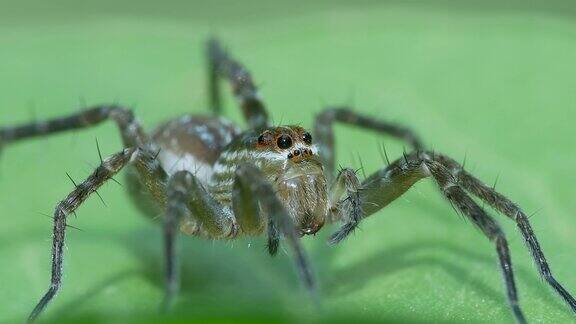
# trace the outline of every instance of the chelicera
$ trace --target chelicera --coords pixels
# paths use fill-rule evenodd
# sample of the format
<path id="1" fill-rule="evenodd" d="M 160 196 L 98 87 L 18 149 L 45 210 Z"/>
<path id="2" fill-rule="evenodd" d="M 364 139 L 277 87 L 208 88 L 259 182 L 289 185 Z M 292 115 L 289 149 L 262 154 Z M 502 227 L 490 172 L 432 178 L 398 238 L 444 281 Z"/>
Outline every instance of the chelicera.
<path id="1" fill-rule="evenodd" d="M 427 150 L 415 133 L 401 126 L 362 115 L 348 108 L 330 108 L 317 115 L 312 134 L 300 126 L 271 126 L 267 112 L 248 71 L 212 39 L 208 44 L 210 98 L 213 115 L 207 116 L 186 115 L 167 122 L 149 134 L 141 126 L 130 109 L 115 105 L 98 105 L 69 116 L 12 127 L 0 127 L 0 144 L 7 145 L 22 140 L 95 125 L 107 120 L 117 123 L 125 149 L 103 160 L 89 177 L 76 185 L 70 194 L 57 204 L 54 215 L 51 282 L 48 290 L 28 317 L 30 321 L 36 319 L 50 302 L 61 287 L 63 257 L 67 218 L 95 191 L 124 168 L 128 194 L 142 213 L 150 216 L 163 215 L 165 262 L 165 306 L 169 305 L 179 286 L 175 247 L 175 239 L 178 232 L 210 239 L 232 239 L 247 235 L 267 235 L 269 254 L 276 255 L 281 237 L 292 253 L 300 276 L 307 290 L 314 293 L 316 282 L 308 260 L 300 244 L 300 237 L 316 233 L 326 224 L 341 223 L 339 229 L 330 236 L 329 243 L 334 245 L 346 238 L 363 219 L 376 213 L 400 196 L 421 179 L 432 178 L 445 198 L 477 227 L 494 244 L 505 283 L 506 295 L 515 318 L 520 324 L 526 321 L 519 304 L 507 240 L 499 225 L 471 196 L 475 196 L 516 223 L 543 278 L 576 313 L 576 300 L 555 280 L 525 213 L 516 204 L 479 180 L 448 156 Z M 354 170 L 347 168 L 335 169 L 333 125 L 338 122 L 367 129 L 404 140 L 412 150 L 361 181 Z M 239 102 L 248 126 L 245 131 L 221 116 L 220 78 L 228 80 Z"/>

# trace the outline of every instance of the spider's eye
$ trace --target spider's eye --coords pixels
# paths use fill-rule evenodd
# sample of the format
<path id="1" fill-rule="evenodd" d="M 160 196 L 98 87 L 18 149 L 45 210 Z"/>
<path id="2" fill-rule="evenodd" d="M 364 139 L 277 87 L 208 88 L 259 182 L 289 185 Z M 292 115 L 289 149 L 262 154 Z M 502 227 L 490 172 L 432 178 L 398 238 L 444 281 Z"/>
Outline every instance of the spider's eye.
<path id="1" fill-rule="evenodd" d="M 287 149 L 291 147 L 292 145 L 292 139 L 290 136 L 286 135 L 281 135 L 277 140 L 277 144 L 280 149 Z"/>
<path id="2" fill-rule="evenodd" d="M 302 139 L 306 144 L 310 145 L 312 142 L 312 137 L 310 133 L 306 132 L 305 134 L 304 132 Z"/>
<path id="3" fill-rule="evenodd" d="M 263 145 L 265 144 L 265 141 L 264 134 L 261 134 L 258 138 L 258 144 Z"/>

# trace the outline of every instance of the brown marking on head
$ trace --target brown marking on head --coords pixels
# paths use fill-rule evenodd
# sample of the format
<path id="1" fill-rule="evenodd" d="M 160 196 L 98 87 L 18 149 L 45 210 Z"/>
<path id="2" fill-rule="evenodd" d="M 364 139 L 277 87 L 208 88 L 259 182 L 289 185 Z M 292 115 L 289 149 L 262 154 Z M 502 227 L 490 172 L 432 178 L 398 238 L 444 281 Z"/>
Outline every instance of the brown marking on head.
<path id="1" fill-rule="evenodd" d="M 297 126 L 285 126 L 281 127 L 277 127 L 265 130 L 260 134 L 257 141 L 256 148 L 260 150 L 268 150 L 278 152 L 287 152 L 287 158 L 296 163 L 298 163 L 312 156 L 313 152 L 311 148 L 312 142 L 312 136 L 304 128 Z"/>

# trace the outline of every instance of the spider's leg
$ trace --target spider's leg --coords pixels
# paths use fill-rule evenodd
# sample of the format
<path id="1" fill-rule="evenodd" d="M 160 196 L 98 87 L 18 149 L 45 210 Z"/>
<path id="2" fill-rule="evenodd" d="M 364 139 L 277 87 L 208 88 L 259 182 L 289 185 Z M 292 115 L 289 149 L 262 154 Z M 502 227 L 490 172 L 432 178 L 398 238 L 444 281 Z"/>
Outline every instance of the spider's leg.
<path id="1" fill-rule="evenodd" d="M 209 80 L 211 107 L 215 113 L 221 113 L 221 104 L 218 78 L 221 77 L 228 80 L 231 84 L 234 96 L 239 100 L 245 118 L 248 124 L 251 129 L 257 129 L 268 126 L 268 113 L 249 72 L 242 64 L 231 57 L 218 41 L 210 39 L 207 45 L 207 52 L 209 67 Z"/>
<path id="2" fill-rule="evenodd" d="M 507 242 L 503 232 L 495 221 L 476 203 L 470 197 L 458 184 L 446 167 L 432 158 L 430 154 L 426 153 L 415 152 L 395 161 L 385 168 L 373 174 L 364 181 L 361 188 L 361 204 L 364 217 L 371 215 L 399 197 L 409 189 L 413 184 L 422 179 L 431 176 L 436 181 L 445 197 L 478 227 L 495 245 L 506 286 L 508 299 L 516 319 L 520 323 L 526 322 L 518 303 L 518 299 Z"/>
<path id="3" fill-rule="evenodd" d="M 178 288 L 178 275 L 176 266 L 175 243 L 176 227 L 184 216 L 188 215 L 199 222 L 198 233 L 192 233 L 214 238 L 231 238 L 237 235 L 239 231 L 249 234 L 259 233 L 264 229 L 265 223 L 258 210 L 260 206 L 280 233 L 286 238 L 296 259 L 297 267 L 306 286 L 310 291 L 315 292 L 315 281 L 306 257 L 300 244 L 297 232 L 291 219 L 278 199 L 273 193 L 272 187 L 257 168 L 245 165 L 237 168 L 232 199 L 232 211 L 225 206 L 219 203 L 194 175 L 186 171 L 180 171 L 174 174 L 169 181 L 167 190 L 168 196 L 167 210 L 164 233 L 166 260 L 166 297 L 164 305 L 169 305 L 171 300 Z"/>
<path id="4" fill-rule="evenodd" d="M 259 207 L 258 200 L 253 198 L 253 193 L 249 188 L 250 182 L 246 177 L 235 176 L 233 187 L 232 200 L 232 204 L 235 217 L 242 232 L 249 235 L 256 235 L 262 233 L 263 229 L 265 228 L 266 224 L 260 212 Z"/>
<path id="5" fill-rule="evenodd" d="M 508 244 L 504 234 L 499 226 L 494 219 L 487 214 L 457 183 L 455 178 L 445 166 L 436 161 L 429 160 L 425 162 L 435 180 L 445 197 L 477 226 L 491 241 L 495 243 L 507 291 L 507 297 L 515 317 L 518 323 L 527 323 L 519 305 Z"/>
<path id="6" fill-rule="evenodd" d="M 517 226 L 525 240 L 535 263 L 538 268 L 541 275 L 546 281 L 565 301 L 571 308 L 576 313 L 576 301 L 572 295 L 555 279 L 546 260 L 539 243 L 533 231 L 526 215 L 521 208 L 510 200 L 463 169 L 462 166 L 452 159 L 444 155 L 436 154 L 435 157 L 438 161 L 448 168 L 455 178 L 459 185 L 481 199 L 501 213 L 509 217 L 517 223 Z"/>
<path id="7" fill-rule="evenodd" d="M 138 159 L 142 151 L 135 148 L 128 148 L 111 156 L 103 161 L 87 179 L 77 185 L 75 189 L 63 200 L 56 206 L 54 214 L 52 257 L 51 283 L 48 290 L 31 313 L 29 317 L 29 322 L 34 321 L 56 294 L 61 286 L 63 257 L 63 250 L 65 238 L 66 220 L 68 215 L 75 212 L 80 205 L 94 192 L 107 181 L 111 178 L 130 162 Z"/>
<path id="8" fill-rule="evenodd" d="M 124 145 L 124 147 L 139 147 L 148 142 L 148 138 L 132 112 L 132 111 L 123 107 L 114 105 L 98 105 L 64 117 L 56 118 L 44 121 L 28 123 L 12 127 L 0 127 L 0 143 L 7 144 L 28 138 L 44 136 L 70 130 L 86 128 L 97 125 L 106 120 L 111 119 L 117 123 L 120 130 Z"/>
<path id="9" fill-rule="evenodd" d="M 299 236 L 293 221 L 276 195 L 272 186 L 266 179 L 260 170 L 253 166 L 244 164 L 237 169 L 236 174 L 236 180 L 243 183 L 242 189 L 250 193 L 251 199 L 257 199 L 263 211 L 277 230 L 287 241 L 295 259 L 296 265 L 302 280 L 307 290 L 311 293 L 314 298 L 316 297 L 316 282 L 311 268 L 303 248 L 300 243 Z"/>
<path id="10" fill-rule="evenodd" d="M 264 215 L 261 215 L 257 199 L 253 199 L 254 194 L 250 188 L 250 180 L 245 177 L 240 176 L 236 176 L 234 182 L 232 198 L 234 211 L 235 216 L 242 232 L 246 234 L 258 234 L 262 232 L 265 226 L 267 226 L 267 234 L 268 240 L 267 247 L 269 254 L 273 256 L 276 255 L 279 246 L 280 234 L 276 225 L 273 219 L 269 217 L 264 221 Z"/>
<path id="11" fill-rule="evenodd" d="M 317 115 L 314 126 L 315 140 L 318 146 L 323 165 L 326 169 L 326 173 L 328 177 L 333 178 L 335 167 L 333 123 L 337 122 L 371 130 L 398 138 L 406 142 L 415 150 L 423 150 L 423 144 L 417 135 L 409 129 L 395 123 L 378 120 L 358 113 L 349 108 L 343 107 L 339 108 L 329 108 Z"/>
<path id="12" fill-rule="evenodd" d="M 164 262 L 165 272 L 165 296 L 162 306 L 163 311 L 168 311 L 179 289 L 179 272 L 177 259 L 176 238 L 179 227 L 184 219 L 191 218 L 196 225 L 193 230 L 187 233 L 192 235 L 196 234 L 212 238 L 233 238 L 237 233 L 237 228 L 233 215 L 229 212 L 205 190 L 202 184 L 192 173 L 183 170 L 173 174 L 168 181 L 166 192 L 167 200 L 164 221 L 164 248 L 165 258 Z"/>
<path id="13" fill-rule="evenodd" d="M 190 213 L 190 217 L 199 224 L 196 232 L 191 234 L 196 234 L 212 238 L 232 238 L 236 236 L 238 231 L 236 221 L 231 211 L 217 200 L 214 197 L 204 186 L 200 180 L 196 176 L 185 170 L 176 172 L 173 176 L 173 182 L 186 193 L 186 206 Z"/>
<path id="14" fill-rule="evenodd" d="M 271 218 L 268 218 L 267 237 L 268 238 L 267 243 L 267 248 L 268 252 L 271 256 L 275 256 L 277 254 L 279 245 L 280 243 L 280 234 L 274 222 Z"/>
<path id="15" fill-rule="evenodd" d="M 335 244 L 343 240 L 356 228 L 360 220 L 373 214 L 383 208 L 406 192 L 416 182 L 430 175 L 423 163 L 420 153 L 412 153 L 391 163 L 386 167 L 374 173 L 364 180 L 358 189 L 356 185 L 357 177 L 351 169 L 343 169 L 338 176 L 331 190 L 330 203 L 336 220 L 344 222 L 343 226 L 330 237 L 329 244 Z M 352 206 L 359 206 L 359 208 L 350 208 L 352 202 Z M 344 191 L 348 194 L 343 195 Z"/>
<path id="16" fill-rule="evenodd" d="M 68 116 L 37 122 L 29 123 L 11 127 L 0 127 L 0 144 L 9 144 L 25 139 L 49 135 L 71 130 L 91 127 L 112 119 L 118 126 L 125 148 L 138 147 L 147 154 L 142 154 L 143 158 L 135 161 L 135 168 L 130 170 L 127 174 L 128 179 L 127 183 L 130 196 L 138 207 L 146 214 L 157 215 L 152 210 L 157 211 L 157 207 L 154 203 L 158 202 L 162 208 L 165 204 L 165 183 L 166 175 L 156 160 L 158 151 L 152 152 L 155 148 L 151 147 L 148 136 L 139 123 L 130 109 L 114 105 L 97 105 Z M 141 199 L 143 192 L 151 193 L 152 197 L 146 196 L 147 199 Z"/>
<path id="17" fill-rule="evenodd" d="M 165 296 L 162 309 L 168 311 L 172 303 L 173 298 L 177 295 L 180 284 L 179 271 L 177 258 L 176 237 L 178 233 L 178 228 L 181 222 L 189 213 L 187 206 L 188 193 L 186 183 L 186 177 L 187 173 L 183 172 L 178 172 L 169 179 L 166 192 L 167 198 L 167 206 L 163 222 L 164 232 L 165 275 Z"/>
<path id="18" fill-rule="evenodd" d="M 330 189 L 329 200 L 330 209 L 334 217 L 344 222 L 344 225 L 335 233 L 330 237 L 329 244 L 336 244 L 354 231 L 361 220 L 363 216 L 362 203 L 360 194 L 361 186 L 360 182 L 354 170 L 347 168 L 340 170 L 335 180 Z"/>
<path id="19" fill-rule="evenodd" d="M 221 115 L 223 111 L 221 96 L 220 76 L 219 75 L 217 59 L 213 47 L 219 46 L 216 40 L 209 40 L 208 44 L 206 48 L 206 61 L 208 77 L 207 80 L 207 86 L 209 93 L 209 106 L 215 115 Z"/>

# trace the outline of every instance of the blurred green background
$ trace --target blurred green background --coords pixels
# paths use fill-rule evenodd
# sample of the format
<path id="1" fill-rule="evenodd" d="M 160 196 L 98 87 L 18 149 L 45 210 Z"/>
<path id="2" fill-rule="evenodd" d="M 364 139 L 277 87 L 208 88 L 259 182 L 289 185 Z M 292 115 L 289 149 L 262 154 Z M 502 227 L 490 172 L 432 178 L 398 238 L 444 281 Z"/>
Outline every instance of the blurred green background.
<path id="1" fill-rule="evenodd" d="M 69 114 L 86 104 L 116 102 L 132 106 L 147 128 L 181 113 L 207 113 L 203 43 L 209 35 L 217 35 L 251 70 L 276 121 L 310 126 L 315 114 L 328 104 L 348 104 L 374 117 L 400 122 L 417 130 L 428 145 L 461 161 L 466 155 L 468 168 L 489 184 L 499 177 L 497 188 L 519 203 L 527 212 L 556 275 L 572 292 L 576 292 L 574 249 L 576 229 L 574 126 L 576 118 L 576 6 L 567 1 L 357 1 L 352 4 L 341 1 L 224 1 L 134 2 L 109 0 L 94 2 L 64 1 L 0 2 L 0 126 Z M 108 206 L 104 207 L 97 198 L 91 198 L 70 223 L 84 231 L 69 230 L 63 290 L 41 319 L 46 321 L 129 322 L 181 321 L 216 322 L 256 321 L 301 322 L 361 320 L 379 322 L 512 323 L 492 245 L 471 224 L 455 214 L 429 181 L 423 181 L 405 196 L 363 223 L 360 231 L 336 248 L 325 247 L 325 238 L 335 228 L 327 228 L 319 235 L 304 240 L 320 280 L 323 309 L 316 309 L 299 284 L 287 252 L 273 259 L 266 255 L 262 238 L 217 242 L 181 237 L 182 291 L 173 314 L 163 318 L 157 312 L 162 293 L 160 228 L 138 214 L 119 185 L 108 184 L 100 192 Z M 104 154 L 111 154 L 121 147 L 115 125 L 107 124 L 96 128 L 8 146 L 0 159 L 0 322 L 22 322 L 49 284 L 51 220 L 45 216 L 73 188 L 65 173 L 80 181 L 99 163 L 94 138 L 98 138 Z M 536 323 L 567 323 L 575 320 L 567 308 L 540 280 L 519 234 L 509 219 L 496 215 L 509 235 L 522 306 L 529 320 Z M 337 127 L 339 164 L 359 167 L 358 155 L 368 173 L 384 165 L 376 146 L 385 142 L 390 155 L 401 156 L 402 143 L 355 129 Z M 242 122 L 231 96 L 227 97 L 226 114 L 235 121 Z"/>

